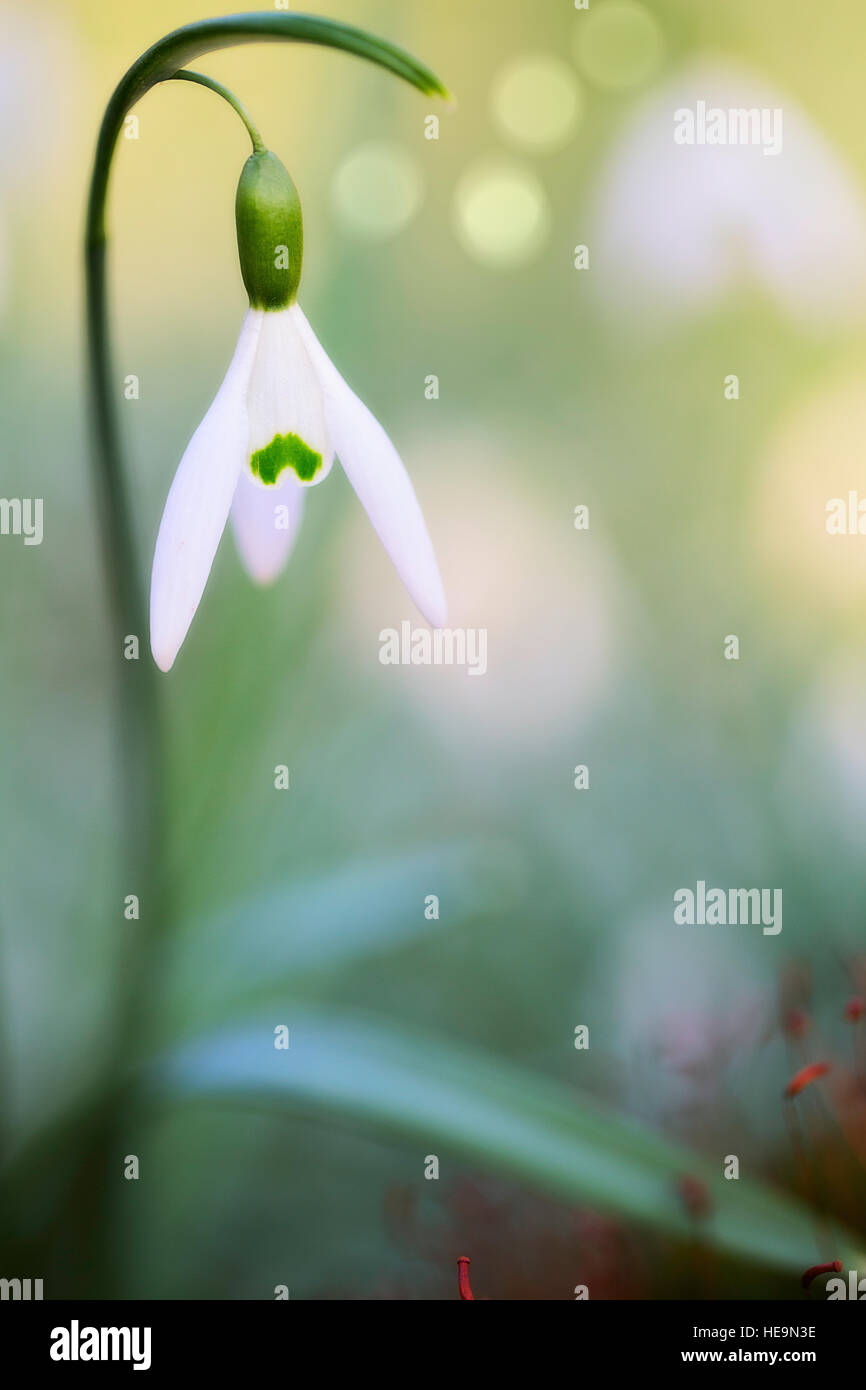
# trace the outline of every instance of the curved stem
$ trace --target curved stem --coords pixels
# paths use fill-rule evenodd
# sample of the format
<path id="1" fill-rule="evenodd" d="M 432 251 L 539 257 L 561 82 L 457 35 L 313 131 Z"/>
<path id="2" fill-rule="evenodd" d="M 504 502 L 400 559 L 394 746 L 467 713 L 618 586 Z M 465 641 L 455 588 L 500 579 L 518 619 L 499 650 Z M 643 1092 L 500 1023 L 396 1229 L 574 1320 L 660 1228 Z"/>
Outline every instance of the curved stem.
<path id="1" fill-rule="evenodd" d="M 123 467 L 111 354 L 106 281 L 106 204 L 113 155 L 128 111 L 157 83 L 177 78 L 204 85 L 227 99 L 244 122 L 256 149 L 262 142 L 241 104 L 218 82 L 181 69 L 206 52 L 258 41 L 291 41 L 331 47 L 374 62 L 429 95 L 449 95 L 435 76 L 406 52 L 359 29 L 314 16 L 265 12 L 211 19 L 185 26 L 159 40 L 129 68 L 109 100 L 98 135 L 86 214 L 85 249 L 87 355 L 94 451 L 94 470 L 112 618 L 113 655 L 119 688 L 122 802 L 126 809 L 128 845 L 124 860 L 123 897 L 133 892 L 141 897 L 141 924 L 119 923 L 131 933 L 126 972 L 114 1001 L 102 1099 L 88 1122 L 80 1173 L 84 1187 L 76 1202 L 81 1211 L 82 1241 L 97 1229 L 105 1237 L 107 1195 L 112 1186 L 105 1164 L 114 1162 L 120 1110 L 115 1103 L 130 1056 L 141 1043 L 160 968 L 159 944 L 170 928 L 171 912 L 166 890 L 162 839 L 164 800 L 161 714 L 154 666 L 147 651 L 143 591 Z M 106 1267 L 106 1241 L 93 1263 L 93 1284 L 105 1294 L 111 1284 Z M 134 634 L 139 640 L 140 660 L 124 660 L 123 639 Z"/>
<path id="2" fill-rule="evenodd" d="M 187 63 L 206 52 L 258 41 L 299 42 L 335 48 L 376 63 L 427 94 L 449 95 L 433 73 L 404 51 L 353 26 L 309 15 L 266 12 L 211 19 L 184 26 L 159 40 L 131 66 L 111 96 L 99 131 L 88 202 L 85 239 L 86 300 L 89 373 L 96 481 L 100 504 L 101 529 L 112 604 L 116 660 L 120 669 L 123 749 L 127 766 L 124 800 L 129 808 L 129 835 L 133 853 L 128 871 L 134 880 L 124 892 L 151 893 L 151 941 L 166 930 L 168 914 L 160 900 L 162 773 L 160 718 L 154 668 L 146 654 L 138 661 L 122 660 L 122 639 L 135 633 L 144 649 L 145 609 L 122 460 L 111 357 L 106 284 L 106 205 L 112 158 L 125 118 L 132 106 L 158 82 L 179 78 L 204 85 L 226 98 L 245 122 L 255 149 L 260 138 L 241 104 L 221 84 L 195 73 L 181 71 Z"/>
<path id="3" fill-rule="evenodd" d="M 183 80 L 205 87 L 223 98 L 236 112 L 245 126 L 252 142 L 254 153 L 264 152 L 265 147 L 261 136 L 244 106 L 226 86 L 216 80 L 198 72 L 185 69 L 173 74 L 172 80 Z"/>
<path id="4" fill-rule="evenodd" d="M 355 27 L 313 16 L 264 12 L 210 19 L 185 26 L 160 39 L 131 66 L 116 88 L 105 111 L 98 138 L 87 209 L 85 251 L 88 357 L 97 482 L 101 503 L 102 531 L 117 637 L 143 633 L 144 607 L 136 563 L 113 391 L 105 277 L 106 245 L 105 213 L 112 157 L 126 116 L 133 105 L 156 84 L 179 76 L 208 86 L 230 101 L 246 124 L 255 145 L 258 135 L 240 104 L 219 83 L 181 70 L 191 60 L 207 52 L 258 41 L 291 41 L 331 47 L 372 61 L 428 94 L 446 97 L 448 92 L 432 72 L 402 50 Z M 147 660 L 123 663 L 142 670 L 136 685 L 137 724 L 147 744 L 156 736 L 156 701 L 151 663 Z"/>
<path id="5" fill-rule="evenodd" d="M 255 42 L 300 42 L 342 50 L 378 64 L 426 94 L 449 98 L 447 89 L 432 72 L 405 51 L 358 28 L 322 18 L 301 14 L 264 12 L 210 19 L 184 26 L 159 40 L 132 65 L 116 88 L 106 109 L 98 139 L 87 217 L 87 242 L 105 238 L 104 213 L 112 153 L 129 110 L 157 83 L 171 78 L 190 62 L 208 52 Z"/>

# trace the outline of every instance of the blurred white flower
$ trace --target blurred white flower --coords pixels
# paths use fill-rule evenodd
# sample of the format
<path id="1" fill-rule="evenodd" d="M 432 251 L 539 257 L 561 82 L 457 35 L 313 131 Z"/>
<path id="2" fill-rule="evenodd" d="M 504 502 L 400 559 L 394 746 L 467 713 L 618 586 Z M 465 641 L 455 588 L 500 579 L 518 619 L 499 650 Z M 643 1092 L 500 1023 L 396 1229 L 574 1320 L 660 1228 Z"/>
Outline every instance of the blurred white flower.
<path id="1" fill-rule="evenodd" d="M 732 292 L 757 287 L 772 296 L 792 319 L 810 328 L 833 326 L 857 319 L 866 311 L 866 204 L 861 190 L 841 157 L 796 104 L 733 66 L 702 62 L 689 67 L 632 111 L 627 128 L 607 163 L 599 193 L 594 236 L 594 268 L 602 295 L 636 320 L 645 317 L 648 307 L 658 319 L 712 307 Z M 735 144 L 675 143 L 676 112 L 699 105 L 728 110 L 783 111 L 784 139 L 780 152 L 768 158 L 760 142 Z"/>
<path id="2" fill-rule="evenodd" d="M 23 187 L 32 196 L 35 176 L 49 164 L 58 162 L 72 138 L 79 57 L 75 36 L 64 13 L 52 7 L 0 4 L 0 314 L 3 310 L 9 287 L 9 230 L 11 205 Z"/>
<path id="3" fill-rule="evenodd" d="M 444 739 L 460 743 L 468 759 L 500 749 L 504 768 L 509 752 L 518 758 L 553 741 L 563 752 L 562 776 L 569 785 L 573 732 L 596 714 L 620 668 L 621 627 L 630 605 L 626 582 L 598 526 L 585 533 L 574 530 L 571 484 L 560 498 L 546 499 L 514 475 L 523 469 L 524 454 L 520 443 L 471 428 L 415 441 L 412 456 L 429 460 L 426 510 L 437 538 L 437 549 L 449 592 L 456 596 L 449 620 L 455 631 L 486 633 L 487 672 L 481 679 L 468 678 L 466 666 L 400 665 L 379 667 L 385 682 L 399 682 L 402 698 L 416 703 Z M 370 566 L 365 537 L 360 531 L 344 564 L 348 630 L 360 664 L 377 663 L 378 640 L 371 640 L 385 625 L 399 628 L 405 612 L 397 593 L 388 608 L 383 609 L 383 576 Z M 539 458 L 549 446 L 535 440 Z"/>
<path id="4" fill-rule="evenodd" d="M 699 929 L 676 927 L 669 916 L 641 914 L 618 925 L 614 958 L 605 953 L 599 960 L 613 985 L 597 980 L 597 999 L 609 992 L 629 1066 L 629 1104 L 646 1113 L 671 1114 L 714 1106 L 729 1065 L 754 1054 L 768 1035 L 772 1021 L 773 979 L 771 958 L 757 949 L 745 949 L 742 937 L 733 932 L 708 936 Z"/>

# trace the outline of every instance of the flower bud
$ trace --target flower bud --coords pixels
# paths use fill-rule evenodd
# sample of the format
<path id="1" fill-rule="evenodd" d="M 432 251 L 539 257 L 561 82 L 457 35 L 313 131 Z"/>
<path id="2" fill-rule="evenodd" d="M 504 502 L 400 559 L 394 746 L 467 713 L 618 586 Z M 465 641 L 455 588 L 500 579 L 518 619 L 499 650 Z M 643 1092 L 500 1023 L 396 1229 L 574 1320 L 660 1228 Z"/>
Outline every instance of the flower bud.
<path id="1" fill-rule="evenodd" d="M 240 267 L 252 309 L 283 310 L 296 299 L 301 270 L 303 249 L 303 226 L 299 196 L 293 180 L 277 156 L 270 151 L 258 150 L 247 159 L 239 181 L 236 198 L 236 222 Z"/>

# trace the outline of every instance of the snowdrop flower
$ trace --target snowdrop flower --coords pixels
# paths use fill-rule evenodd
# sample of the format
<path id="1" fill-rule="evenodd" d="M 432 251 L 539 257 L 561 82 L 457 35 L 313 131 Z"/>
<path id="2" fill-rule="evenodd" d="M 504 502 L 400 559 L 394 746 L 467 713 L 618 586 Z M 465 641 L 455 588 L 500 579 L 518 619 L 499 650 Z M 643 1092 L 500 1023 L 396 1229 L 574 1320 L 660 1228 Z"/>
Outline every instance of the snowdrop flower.
<path id="1" fill-rule="evenodd" d="M 866 203 L 849 167 L 798 105 L 729 64 L 700 61 L 684 70 L 636 108 L 606 167 L 599 194 L 593 241 L 599 249 L 596 266 L 601 293 L 636 323 L 645 324 L 651 313 L 660 324 L 683 313 L 712 310 L 732 292 L 757 286 L 771 296 L 790 318 L 810 330 L 842 327 L 866 314 Z M 713 131 L 685 144 L 677 127 L 684 114 L 709 110 L 742 119 L 773 121 L 775 142 L 714 143 Z"/>
<path id="2" fill-rule="evenodd" d="M 306 490 L 326 479 L 336 455 L 415 604 L 433 627 L 445 625 L 445 598 L 433 549 L 412 485 L 390 438 L 332 365 L 297 302 L 303 239 L 300 203 L 293 181 L 276 155 L 259 147 L 247 160 L 238 186 L 236 212 L 240 266 L 250 302 L 231 363 L 217 395 L 185 451 L 168 496 L 157 539 L 152 572 L 150 615 L 152 653 L 163 672 L 171 668 L 197 609 L 229 514 L 241 560 L 256 583 L 270 583 L 285 565 L 301 520 Z"/>

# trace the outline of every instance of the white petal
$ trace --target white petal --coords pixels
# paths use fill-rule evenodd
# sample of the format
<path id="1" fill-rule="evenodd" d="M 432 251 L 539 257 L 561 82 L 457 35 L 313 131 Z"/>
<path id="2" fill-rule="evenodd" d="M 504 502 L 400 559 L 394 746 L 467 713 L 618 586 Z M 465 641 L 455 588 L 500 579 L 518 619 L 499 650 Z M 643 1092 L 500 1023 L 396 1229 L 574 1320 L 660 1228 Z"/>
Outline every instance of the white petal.
<path id="1" fill-rule="evenodd" d="M 350 482 L 414 602 L 433 627 L 443 627 L 446 621 L 446 600 L 433 549 L 411 481 L 391 441 L 373 415 L 348 386 L 326 354 L 302 312 L 297 307 L 298 323 L 323 391 L 327 424 L 332 443 Z"/>
<path id="2" fill-rule="evenodd" d="M 305 490 L 287 470 L 274 486 L 262 487 L 244 467 L 241 471 L 231 508 L 231 522 L 237 548 L 244 567 L 255 582 L 262 585 L 270 584 L 284 568 L 292 549 L 303 517 Z"/>
<path id="3" fill-rule="evenodd" d="M 245 317 L 234 355 L 219 391 L 183 455 L 168 496 L 157 539 L 152 572 L 150 610 L 151 646 L 155 661 L 164 672 L 169 670 L 185 637 L 206 584 L 248 448 L 248 427 L 245 400 L 263 314 L 249 310 Z"/>
<path id="4" fill-rule="evenodd" d="M 281 436 L 295 435 L 313 452 L 321 456 L 321 464 L 313 477 L 298 479 L 305 485 L 316 485 L 326 477 L 333 463 L 333 447 L 329 439 L 321 390 L 307 350 L 301 336 L 296 305 L 284 310 L 265 313 L 250 381 L 248 400 L 250 455 L 264 449 Z"/>

